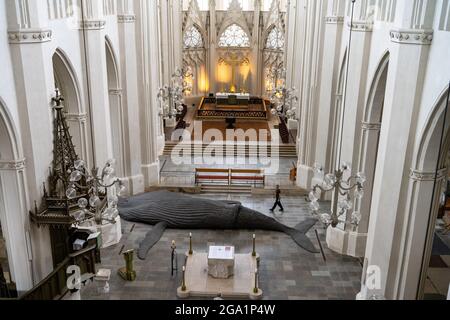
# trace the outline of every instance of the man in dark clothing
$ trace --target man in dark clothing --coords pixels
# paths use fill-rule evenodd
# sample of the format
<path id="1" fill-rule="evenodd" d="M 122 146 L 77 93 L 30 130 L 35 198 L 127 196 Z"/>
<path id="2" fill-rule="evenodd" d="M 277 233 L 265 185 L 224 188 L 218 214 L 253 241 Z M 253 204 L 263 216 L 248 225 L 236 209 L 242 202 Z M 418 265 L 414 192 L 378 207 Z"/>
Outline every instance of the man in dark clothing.
<path id="1" fill-rule="evenodd" d="M 273 213 L 277 206 L 281 207 L 280 208 L 280 211 L 283 212 L 284 212 L 284 209 L 281 203 L 281 192 L 280 187 L 278 184 L 276 187 L 276 199 L 275 203 L 273 207 L 270 211 Z"/>

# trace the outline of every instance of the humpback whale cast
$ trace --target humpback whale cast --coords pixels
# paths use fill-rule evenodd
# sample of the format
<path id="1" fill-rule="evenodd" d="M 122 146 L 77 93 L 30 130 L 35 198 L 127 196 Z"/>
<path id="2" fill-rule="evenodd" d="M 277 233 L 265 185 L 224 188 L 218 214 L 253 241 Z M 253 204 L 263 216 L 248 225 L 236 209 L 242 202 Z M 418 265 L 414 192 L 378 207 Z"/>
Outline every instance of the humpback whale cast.
<path id="1" fill-rule="evenodd" d="M 119 201 L 119 208 L 120 216 L 126 221 L 149 224 L 154 226 L 142 242 L 138 251 L 138 257 L 144 261 L 149 251 L 161 238 L 166 228 L 179 229 L 243 230 L 261 230 L 282 232 L 288 234 L 297 244 L 308 252 L 315 253 L 320 253 L 305 234 L 317 223 L 317 219 L 308 219 L 293 228 L 284 225 L 272 218 L 261 213 L 242 206 L 239 202 L 213 200 L 197 198 L 182 194 L 165 191 L 158 191 L 140 195 Z"/>

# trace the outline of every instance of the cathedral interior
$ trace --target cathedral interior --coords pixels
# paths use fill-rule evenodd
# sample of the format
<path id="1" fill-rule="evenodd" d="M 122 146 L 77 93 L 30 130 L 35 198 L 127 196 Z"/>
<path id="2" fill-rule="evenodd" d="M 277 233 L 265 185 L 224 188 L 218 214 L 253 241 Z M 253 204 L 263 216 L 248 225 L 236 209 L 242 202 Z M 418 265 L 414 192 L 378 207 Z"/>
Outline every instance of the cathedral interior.
<path id="1" fill-rule="evenodd" d="M 0 300 L 13 300 L 445 300 L 450 300 L 450 0 L 0 0 L 0 59 L 3 65 L 0 80 Z"/>

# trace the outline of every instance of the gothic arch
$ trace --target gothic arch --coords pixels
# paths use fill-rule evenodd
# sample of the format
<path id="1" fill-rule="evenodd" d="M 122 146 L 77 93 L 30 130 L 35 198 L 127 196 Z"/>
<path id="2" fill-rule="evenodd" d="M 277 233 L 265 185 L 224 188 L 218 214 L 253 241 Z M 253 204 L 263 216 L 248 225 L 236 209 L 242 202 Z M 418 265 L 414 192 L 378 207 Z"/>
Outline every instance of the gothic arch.
<path id="1" fill-rule="evenodd" d="M 78 80 L 72 64 L 65 53 L 61 48 L 57 48 L 52 58 L 53 64 L 55 80 L 55 83 L 59 88 L 65 99 L 65 103 L 66 111 L 71 114 L 82 114 L 85 112 L 81 101 L 80 89 Z"/>
<path id="2" fill-rule="evenodd" d="M 267 48 L 267 42 L 270 35 L 273 30 L 277 30 L 277 31 L 282 33 L 284 38 L 284 43 L 285 41 L 285 32 L 279 28 L 276 24 L 271 24 L 264 32 L 262 37 L 263 41 L 263 45 L 265 49 L 269 49 L 271 48 Z M 283 48 L 280 48 L 278 49 L 284 51 L 284 45 Z"/>
<path id="3" fill-rule="evenodd" d="M 232 22 L 226 23 L 224 24 L 224 28 L 223 26 L 218 33 L 218 41 L 220 41 L 220 39 L 229 28 L 235 25 L 241 28 L 245 34 L 249 41 L 251 47 L 251 33 L 248 27 L 244 26 L 240 23 L 235 21 L 230 21 Z M 216 44 L 221 48 L 219 45 L 219 43 Z M 247 47 L 243 47 L 241 48 L 245 48 Z M 225 48 L 227 47 L 222 47 Z"/>
<path id="4" fill-rule="evenodd" d="M 17 132 L 15 127 L 12 121 L 12 118 L 2 98 L 0 96 L 0 161 L 5 160 L 14 160 L 22 158 L 22 153 L 20 149 Z"/>
<path id="5" fill-rule="evenodd" d="M 109 104 L 111 125 L 111 129 L 113 152 L 113 156 L 116 161 L 115 167 L 117 176 L 121 177 L 125 177 L 125 151 L 124 147 L 125 143 L 124 130 L 124 117 L 122 101 L 122 93 L 119 68 L 116 55 L 109 37 L 105 37 L 107 72 L 109 95 Z"/>
<path id="6" fill-rule="evenodd" d="M 417 292 L 416 298 L 422 298 L 429 263 L 431 255 L 436 221 L 439 209 L 440 196 L 445 189 L 448 174 L 449 160 L 447 156 L 450 151 L 450 111 L 447 116 L 440 162 L 438 164 L 438 157 L 447 98 L 450 89 L 448 85 L 440 94 L 428 118 L 415 151 L 407 193 L 406 213 L 406 240 L 403 246 L 403 251 L 411 254 L 404 254 L 401 265 L 401 277 L 400 281 L 401 293 L 410 292 Z M 435 177 L 437 167 L 439 171 L 436 182 Z"/>
<path id="7" fill-rule="evenodd" d="M 84 159 L 88 159 L 88 147 L 89 149 L 86 111 L 82 102 L 80 87 L 76 72 L 70 60 L 65 52 L 61 48 L 57 48 L 52 57 L 53 69 L 55 81 L 55 85 L 61 92 L 65 100 L 64 104 L 66 116 L 69 126 L 70 132 L 73 137 L 77 152 L 80 157 Z"/>
<path id="8" fill-rule="evenodd" d="M 358 227 L 358 234 L 367 234 L 369 226 L 369 221 L 371 213 L 372 197 L 373 190 L 378 157 L 378 150 L 384 104 L 386 93 L 390 56 L 389 52 L 385 52 L 375 71 L 373 78 L 368 94 L 367 100 L 364 111 L 363 121 L 361 125 L 361 142 L 359 147 L 358 164 L 357 172 L 364 172 L 367 178 L 365 185 L 365 195 L 361 200 L 355 199 L 355 211 L 361 212 L 361 220 Z M 361 241 L 361 245 L 358 250 L 362 256 L 366 246 Z"/>
<path id="9" fill-rule="evenodd" d="M 372 123 L 381 122 L 381 119 L 383 111 L 385 91 L 386 89 L 387 76 L 390 58 L 390 53 L 387 51 L 383 56 L 379 63 L 374 76 L 370 87 L 366 105 L 364 115 L 364 121 L 368 123 Z"/>
<path id="10" fill-rule="evenodd" d="M 201 49 L 206 48 L 207 44 L 207 37 L 205 31 L 201 26 L 196 23 L 191 23 L 190 25 L 189 23 L 183 31 L 183 46 L 184 44 L 184 39 L 186 32 L 192 28 L 196 29 L 199 33 L 201 35 L 202 45 L 201 47 L 194 47 L 191 49 Z M 185 49 L 189 49 L 191 47 L 184 47 Z"/>
<path id="11" fill-rule="evenodd" d="M 31 248 L 27 247 L 27 232 L 29 229 L 27 217 L 27 196 L 25 174 L 25 164 L 20 144 L 20 140 L 10 114 L 3 100 L 0 97 L 0 223 L 5 240 L 8 264 L 13 280 L 16 284 L 19 291 L 29 290 L 33 285 L 32 280 L 31 264 L 28 259 Z"/>

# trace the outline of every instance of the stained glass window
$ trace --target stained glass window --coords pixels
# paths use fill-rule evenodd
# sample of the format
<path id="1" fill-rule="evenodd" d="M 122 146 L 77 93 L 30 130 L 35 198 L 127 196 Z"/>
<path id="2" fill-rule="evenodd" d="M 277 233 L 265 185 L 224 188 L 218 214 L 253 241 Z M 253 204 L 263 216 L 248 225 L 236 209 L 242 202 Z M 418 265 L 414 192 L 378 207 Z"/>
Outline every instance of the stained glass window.
<path id="1" fill-rule="evenodd" d="M 279 50 L 283 50 L 284 49 L 285 41 L 284 34 L 276 27 L 272 29 L 267 38 L 266 44 L 266 48 L 271 49 Z"/>
<path id="2" fill-rule="evenodd" d="M 248 36 L 244 30 L 238 25 L 237 24 L 233 24 L 228 27 L 223 33 L 220 37 L 218 45 L 220 46 L 218 47 L 250 47 L 250 40 Z"/>
<path id="3" fill-rule="evenodd" d="M 187 48 L 198 48 L 203 47 L 203 41 L 202 36 L 198 29 L 194 26 L 192 26 L 186 30 L 184 36 L 184 47 Z"/>

